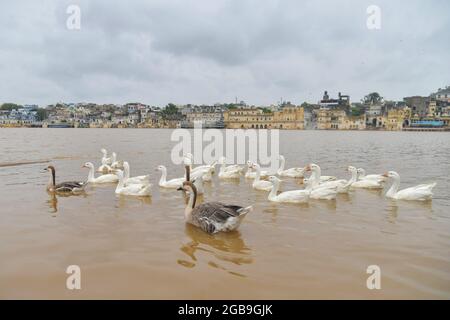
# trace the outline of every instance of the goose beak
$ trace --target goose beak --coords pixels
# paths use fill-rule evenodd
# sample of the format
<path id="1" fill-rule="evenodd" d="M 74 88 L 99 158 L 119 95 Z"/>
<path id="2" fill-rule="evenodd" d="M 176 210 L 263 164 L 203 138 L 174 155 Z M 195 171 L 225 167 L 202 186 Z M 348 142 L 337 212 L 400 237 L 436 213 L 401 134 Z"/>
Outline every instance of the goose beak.
<path id="1" fill-rule="evenodd" d="M 184 190 L 183 187 L 179 187 L 178 189 L 177 187 L 177 191 L 183 191 Z"/>
<path id="2" fill-rule="evenodd" d="M 388 178 L 389 177 L 387 172 L 382 175 L 382 176 Z"/>
<path id="3" fill-rule="evenodd" d="M 311 170 L 311 166 L 309 165 L 304 168 L 306 172 L 310 172 Z"/>

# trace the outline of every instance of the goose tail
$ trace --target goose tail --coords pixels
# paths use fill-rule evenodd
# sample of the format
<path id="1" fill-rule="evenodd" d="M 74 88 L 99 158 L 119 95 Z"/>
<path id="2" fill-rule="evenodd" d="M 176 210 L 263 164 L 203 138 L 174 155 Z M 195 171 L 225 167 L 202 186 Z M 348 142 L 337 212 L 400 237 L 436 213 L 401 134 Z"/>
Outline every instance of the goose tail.
<path id="1" fill-rule="evenodd" d="M 240 217 L 242 216 L 243 217 L 247 214 L 253 210 L 253 206 L 247 206 L 247 207 L 239 209 L 237 212 L 238 212 Z"/>

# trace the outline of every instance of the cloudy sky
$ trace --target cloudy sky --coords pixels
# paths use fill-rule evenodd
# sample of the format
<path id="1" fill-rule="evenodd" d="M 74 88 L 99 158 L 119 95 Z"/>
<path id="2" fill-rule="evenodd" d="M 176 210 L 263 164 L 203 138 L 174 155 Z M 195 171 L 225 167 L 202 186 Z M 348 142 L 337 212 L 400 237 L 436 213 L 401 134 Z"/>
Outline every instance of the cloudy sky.
<path id="1" fill-rule="evenodd" d="M 349 94 L 354 102 L 370 91 L 377 91 L 388 99 L 399 99 L 408 95 L 426 95 L 438 88 L 450 84 L 450 0 L 399 1 L 363 0 L 346 1 L 220 0 L 179 0 L 140 0 L 118 1 L 106 0 L 36 1 L 35 0 L 2 1 L 0 8 L 0 102 L 13 102 L 47 104 L 61 101 L 119 103 L 138 101 L 154 105 L 164 105 L 169 102 L 202 104 L 234 101 L 235 97 L 250 104 L 267 105 L 283 99 L 298 104 L 304 101 L 317 102 L 326 88 L 334 97 L 338 91 Z M 367 17 L 366 8 L 374 3 L 381 9 L 381 30 L 369 30 L 366 25 Z M 81 30 L 69 30 L 65 24 L 69 16 L 66 11 L 69 4 L 77 4 L 81 10 Z"/>

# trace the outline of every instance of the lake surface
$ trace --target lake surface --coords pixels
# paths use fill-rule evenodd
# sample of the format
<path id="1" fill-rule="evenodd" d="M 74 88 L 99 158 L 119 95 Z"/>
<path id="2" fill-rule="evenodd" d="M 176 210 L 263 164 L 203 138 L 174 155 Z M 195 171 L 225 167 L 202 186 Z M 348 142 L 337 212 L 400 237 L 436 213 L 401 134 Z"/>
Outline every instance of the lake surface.
<path id="1" fill-rule="evenodd" d="M 243 178 L 238 182 L 221 181 L 215 175 L 211 184 L 205 184 L 204 201 L 214 200 L 243 205 L 254 204 L 254 210 L 235 233 L 209 235 L 183 222 L 185 200 L 182 192 L 160 189 L 157 184 L 160 174 L 153 169 L 160 164 L 167 165 L 170 178 L 183 175 L 183 167 L 171 164 L 170 153 L 175 143 L 170 141 L 171 130 L 157 129 L 0 129 L 0 299 L 20 298 L 45 299 L 51 298 L 200 299 L 246 299 L 363 298 L 374 299 L 413 298 L 450 298 L 450 133 L 315 131 L 280 131 L 280 151 L 286 158 L 288 167 L 303 166 L 311 162 L 321 165 L 323 174 L 348 179 L 347 166 L 364 167 L 369 174 L 395 170 L 401 175 L 403 187 L 436 181 L 434 201 L 424 203 L 387 200 L 381 191 L 356 190 L 331 202 L 314 200 L 304 205 L 275 204 L 268 201 L 266 192 L 252 190 L 250 181 Z M 151 174 L 154 196 L 146 200 L 114 195 L 114 186 L 89 187 L 85 196 L 53 197 L 45 191 L 48 174 L 41 171 L 50 163 L 56 166 L 57 180 L 87 179 L 87 170 L 80 168 L 87 160 L 99 164 L 101 147 L 117 152 L 119 158 L 130 162 L 132 175 Z M 66 267 L 77 264 L 81 269 L 81 290 L 66 290 Z M 368 290 L 366 285 L 368 265 L 378 265 L 381 270 L 381 290 Z M 303 188 L 294 179 L 284 178 L 283 190 Z"/>

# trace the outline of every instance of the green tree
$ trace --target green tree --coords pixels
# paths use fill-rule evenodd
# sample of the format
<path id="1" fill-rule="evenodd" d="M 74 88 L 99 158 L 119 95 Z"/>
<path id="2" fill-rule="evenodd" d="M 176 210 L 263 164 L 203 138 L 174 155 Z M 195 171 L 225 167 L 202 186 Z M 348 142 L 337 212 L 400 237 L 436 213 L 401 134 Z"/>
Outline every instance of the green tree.
<path id="1" fill-rule="evenodd" d="M 47 111 L 46 110 L 42 108 L 38 108 L 37 111 L 37 120 L 40 121 L 46 120 L 48 117 Z"/>
<path id="2" fill-rule="evenodd" d="M 383 97 L 377 92 L 374 92 L 370 93 L 363 98 L 362 102 L 367 105 L 368 104 L 378 104 L 383 102 Z"/>
<path id="3" fill-rule="evenodd" d="M 2 110 L 6 110 L 10 111 L 14 109 L 17 109 L 23 106 L 13 103 L 3 103 L 0 108 Z"/>

